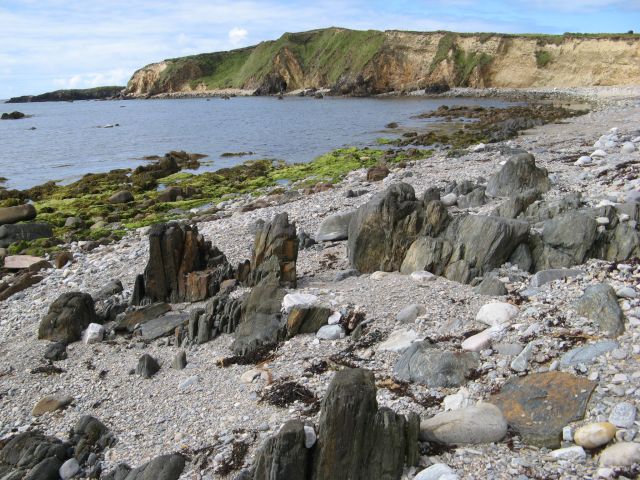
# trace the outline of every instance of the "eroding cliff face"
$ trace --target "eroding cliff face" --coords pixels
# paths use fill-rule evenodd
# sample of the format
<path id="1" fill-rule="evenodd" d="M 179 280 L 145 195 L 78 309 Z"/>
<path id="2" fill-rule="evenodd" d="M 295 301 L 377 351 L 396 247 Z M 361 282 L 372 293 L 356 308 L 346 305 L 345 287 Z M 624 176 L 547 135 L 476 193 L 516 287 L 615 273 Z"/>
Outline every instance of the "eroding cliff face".
<path id="1" fill-rule="evenodd" d="M 164 93 L 231 88 L 256 90 L 258 94 L 271 94 L 305 88 L 330 88 L 337 93 L 363 95 L 395 91 L 408 91 L 437 85 L 481 87 L 565 87 L 640 84 L 640 35 L 528 36 L 489 34 L 458 34 L 450 32 L 434 32 L 428 33 L 391 31 L 381 32 L 371 31 L 363 32 L 334 28 L 294 34 L 286 34 L 278 40 L 239 50 L 172 59 L 149 65 L 135 72 L 126 90 L 129 95 L 152 95 Z"/>

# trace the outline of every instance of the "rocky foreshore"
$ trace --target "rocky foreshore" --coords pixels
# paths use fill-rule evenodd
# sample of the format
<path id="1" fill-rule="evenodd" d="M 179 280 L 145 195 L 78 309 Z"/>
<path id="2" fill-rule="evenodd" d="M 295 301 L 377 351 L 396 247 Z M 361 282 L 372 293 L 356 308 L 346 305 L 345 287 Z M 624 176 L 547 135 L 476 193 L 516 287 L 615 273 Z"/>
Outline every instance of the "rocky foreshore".
<path id="1" fill-rule="evenodd" d="M 535 127 L 515 138 L 463 148 L 453 156 L 436 148 L 429 158 L 356 169 L 338 183 L 310 189 L 294 184 L 266 197 L 236 196 L 219 203 L 215 213 L 191 215 L 189 220 L 125 231 L 122 239 L 103 246 L 75 240 L 45 260 L 5 254 L 4 266 L 19 273 L 0 279 L 0 297 L 20 275 L 25 287 L 0 299 L 0 460 L 0 478 L 219 479 L 529 479 L 636 478 L 640 472 L 640 447 L 636 411 L 640 403 L 640 291 L 640 180 L 640 103 L 635 97 L 587 97 L 599 107 L 590 113 Z M 3 211 L 6 227 L 41 215 L 25 205 Z M 123 192 L 112 204 L 132 202 Z"/>

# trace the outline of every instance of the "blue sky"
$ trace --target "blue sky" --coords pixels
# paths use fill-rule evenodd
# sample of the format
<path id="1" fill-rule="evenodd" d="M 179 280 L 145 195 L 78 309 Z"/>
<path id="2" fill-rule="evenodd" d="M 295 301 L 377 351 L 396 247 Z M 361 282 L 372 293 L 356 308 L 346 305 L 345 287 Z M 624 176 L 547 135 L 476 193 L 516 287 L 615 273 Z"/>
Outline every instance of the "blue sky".
<path id="1" fill-rule="evenodd" d="M 286 31 L 300 31 L 330 26 L 337 26 L 360 29 L 396 29 L 426 31 L 442 29 L 457 31 L 490 31 L 512 33 L 615 32 L 640 31 L 640 0 L 517 0 L 507 1 L 485 0 L 436 0 L 388 1 L 368 0 L 299 2 L 287 0 L 249 1 L 181 0 L 0 0 L 0 98 L 19 95 L 40 93 L 60 88 L 81 88 L 111 84 L 125 84 L 134 70 L 148 63 L 177 56 L 241 47 L 276 38 Z"/>

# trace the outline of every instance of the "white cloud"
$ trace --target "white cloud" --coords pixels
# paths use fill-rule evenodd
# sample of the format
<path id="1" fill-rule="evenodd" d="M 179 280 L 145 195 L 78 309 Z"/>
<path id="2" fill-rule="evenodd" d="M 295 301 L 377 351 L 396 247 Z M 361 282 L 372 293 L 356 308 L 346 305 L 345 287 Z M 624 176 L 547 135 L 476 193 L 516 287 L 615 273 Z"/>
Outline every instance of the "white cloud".
<path id="1" fill-rule="evenodd" d="M 104 72 L 94 73 L 78 74 L 65 78 L 57 78 L 53 80 L 54 85 L 61 89 L 90 88 L 99 86 L 116 85 L 126 85 L 130 75 L 129 72 L 124 69 L 115 69 Z"/>
<path id="2" fill-rule="evenodd" d="M 239 45 L 247 37 L 248 33 L 247 29 L 235 27 L 228 32 L 228 37 L 230 42 L 235 46 Z"/>

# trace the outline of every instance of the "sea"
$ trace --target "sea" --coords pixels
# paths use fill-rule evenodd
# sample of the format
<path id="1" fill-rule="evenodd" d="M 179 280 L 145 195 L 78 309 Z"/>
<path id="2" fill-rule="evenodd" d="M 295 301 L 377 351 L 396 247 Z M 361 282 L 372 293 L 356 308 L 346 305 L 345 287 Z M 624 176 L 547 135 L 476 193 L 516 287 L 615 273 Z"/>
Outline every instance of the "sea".
<path id="1" fill-rule="evenodd" d="M 30 116 L 24 119 L 0 121 L 0 177 L 6 178 L 5 188 L 25 189 L 52 180 L 65 184 L 81 178 L 84 174 L 103 172 L 119 168 L 133 168 L 148 161 L 143 157 L 179 150 L 207 155 L 199 171 L 215 170 L 251 160 L 268 158 L 293 162 L 308 162 L 336 148 L 376 146 L 378 138 L 396 138 L 404 132 L 427 128 L 434 119 L 418 119 L 416 115 L 437 109 L 441 105 L 476 105 L 501 107 L 509 103 L 497 99 L 443 98 L 410 97 L 346 98 L 327 97 L 320 99 L 305 97 L 236 97 L 226 100 L 219 98 L 54 102 L 19 104 L 0 104 L 0 112 L 20 111 Z M 224 156 L 224 153 L 252 152 L 243 156 Z M 392 129 L 385 126 L 395 121 L 400 128 Z"/>

